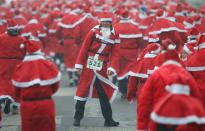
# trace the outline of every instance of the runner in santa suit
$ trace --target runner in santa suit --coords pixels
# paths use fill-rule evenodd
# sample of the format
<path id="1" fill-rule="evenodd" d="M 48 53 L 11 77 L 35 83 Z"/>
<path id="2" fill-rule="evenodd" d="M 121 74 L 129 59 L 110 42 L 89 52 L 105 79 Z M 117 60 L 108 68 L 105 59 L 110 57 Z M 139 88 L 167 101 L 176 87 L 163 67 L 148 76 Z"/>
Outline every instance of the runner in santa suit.
<path id="1" fill-rule="evenodd" d="M 129 71 L 129 65 L 134 61 L 135 61 L 138 56 L 138 55 L 143 49 L 143 44 L 140 43 L 143 41 L 143 36 L 140 30 L 136 25 L 132 23 L 132 21 L 129 17 L 129 13 L 127 10 L 123 10 L 121 14 L 121 19 L 114 27 L 117 33 L 119 33 L 120 41 L 120 48 L 119 53 L 120 57 L 118 62 L 119 62 L 118 67 L 114 69 L 112 69 L 117 75 L 118 80 L 119 78 L 119 89 L 122 95 L 122 98 L 126 98 L 127 90 L 127 75 Z"/>
<path id="2" fill-rule="evenodd" d="M 27 53 L 25 57 L 21 63 L 17 66 L 12 77 L 12 83 L 15 88 L 15 95 L 21 99 L 21 104 L 20 108 L 21 112 L 21 127 L 22 131 L 56 131 L 55 120 L 55 109 L 54 102 L 52 96 L 57 90 L 59 86 L 60 77 L 61 75 L 58 70 L 56 66 L 51 62 L 45 59 L 40 50 L 40 45 L 33 40 L 25 41 L 26 45 L 26 49 Z M 32 73 L 31 71 L 32 68 Z"/>
<path id="3" fill-rule="evenodd" d="M 205 107 L 205 94 L 204 96 L 205 88 L 205 35 L 201 35 L 196 44 L 196 45 L 198 49 L 187 61 L 187 63 L 186 67 L 187 71 L 189 71 L 195 79 L 200 87 L 200 89 L 203 95 L 202 98 L 203 96 L 203 103 Z"/>
<path id="4" fill-rule="evenodd" d="M 172 60 L 169 60 L 165 62 L 163 66 L 162 66 L 157 70 L 148 78 L 139 95 L 138 105 L 137 114 L 138 118 L 137 119 L 138 123 L 137 124 L 137 130 L 149 130 L 150 120 L 150 114 L 159 102 L 168 94 L 167 88 L 169 88 L 169 86 L 175 86 L 173 87 L 179 90 L 184 86 L 189 86 L 190 88 L 190 96 L 196 97 L 200 100 L 201 100 L 201 96 L 198 85 L 192 76 L 177 62 Z"/>
<path id="5" fill-rule="evenodd" d="M 115 122 L 112 117 L 112 111 L 110 103 L 113 101 L 118 90 L 118 89 L 107 77 L 115 74 L 110 69 L 109 71 L 109 67 L 115 67 L 116 61 L 118 58 L 118 54 L 117 50 L 119 50 L 119 45 L 120 41 L 118 35 L 112 26 L 112 18 L 105 16 L 100 19 L 101 23 L 93 28 L 88 34 L 85 39 L 80 50 L 75 66 L 79 73 L 82 71 L 80 78 L 79 84 L 74 99 L 78 100 L 75 106 L 74 126 L 80 126 L 80 120 L 83 118 L 86 101 L 90 98 L 99 98 L 100 103 L 103 116 L 105 120 L 104 126 L 118 126 L 120 122 Z"/>
<path id="6" fill-rule="evenodd" d="M 141 53 L 136 61 L 131 64 L 130 68 L 128 85 L 127 100 L 131 102 L 136 96 L 136 100 L 138 100 L 138 97 L 140 93 L 140 91 L 150 74 L 151 71 L 154 70 L 155 65 L 154 61 L 159 53 L 160 53 L 161 49 L 160 45 L 157 43 L 150 43 Z"/>
<path id="7" fill-rule="evenodd" d="M 159 102 L 154 109 L 151 114 L 152 123 L 150 127 L 149 128 L 150 131 L 169 131 L 167 130 L 174 131 L 204 131 L 205 129 L 205 119 L 204 121 L 205 115 L 205 111 L 202 102 L 198 99 L 194 97 L 190 96 L 190 89 L 189 85 L 175 86 L 179 83 L 175 83 L 171 85 L 170 85 L 166 88 L 171 94 L 168 95 Z"/>
<path id="8" fill-rule="evenodd" d="M 80 25 L 78 24 L 82 23 L 85 18 L 80 17 L 79 15 L 73 12 L 68 12 L 70 13 L 67 13 L 63 16 L 62 21 L 58 23 L 58 24 L 61 29 L 61 35 L 60 41 L 61 39 L 64 49 L 64 60 L 65 66 L 67 70 L 69 79 L 69 87 L 74 87 L 75 85 L 74 78 L 76 71 L 75 67 L 75 63 L 80 47 Z"/>
<path id="9" fill-rule="evenodd" d="M 9 108 L 11 102 L 15 102 L 14 103 L 13 107 L 17 107 L 17 104 L 18 100 L 15 96 L 14 91 L 14 89 L 11 82 L 11 78 L 14 70 L 17 64 L 18 64 L 22 61 L 24 57 L 26 52 L 25 51 L 24 44 L 23 44 L 25 40 L 23 37 L 19 36 L 20 34 L 19 28 L 18 27 L 14 20 L 10 19 L 8 20 L 7 21 L 8 26 L 7 28 L 7 32 L 0 35 L 0 96 L 3 97 L 8 97 L 10 98 L 6 104 L 7 105 L 4 110 L 5 113 L 9 113 L 10 111 L 10 106 Z"/>

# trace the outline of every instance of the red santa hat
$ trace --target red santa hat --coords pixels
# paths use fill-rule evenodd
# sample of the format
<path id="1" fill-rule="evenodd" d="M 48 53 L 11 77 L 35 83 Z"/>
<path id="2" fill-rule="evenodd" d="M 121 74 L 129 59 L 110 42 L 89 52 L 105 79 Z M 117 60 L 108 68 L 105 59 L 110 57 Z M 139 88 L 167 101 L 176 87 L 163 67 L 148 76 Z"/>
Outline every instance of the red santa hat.
<path id="1" fill-rule="evenodd" d="M 198 48 L 199 49 L 205 48 L 205 35 L 201 35 L 198 40 L 196 44 L 196 45 Z"/>
<path id="2" fill-rule="evenodd" d="M 13 19 L 8 19 L 7 22 L 7 29 L 19 29 L 19 27 L 15 20 Z"/>
<path id="3" fill-rule="evenodd" d="M 185 28 L 189 28 L 187 29 L 194 27 L 194 20 L 191 18 L 187 18 L 183 23 L 185 26 Z"/>
<path id="4" fill-rule="evenodd" d="M 130 15 L 128 10 L 125 9 L 121 11 L 120 14 L 122 18 L 129 18 Z"/>
<path id="5" fill-rule="evenodd" d="M 200 33 L 198 29 L 194 27 L 193 29 L 192 27 L 192 29 L 188 31 L 188 40 L 195 39 L 197 38 Z"/>
<path id="6" fill-rule="evenodd" d="M 164 46 L 164 49 L 168 50 L 172 50 L 176 49 L 176 45 L 171 39 L 167 38 L 168 39 L 162 40 L 161 44 L 163 48 Z"/>
<path id="7" fill-rule="evenodd" d="M 110 13 L 105 13 L 101 16 L 100 17 L 100 22 L 112 22 L 112 17 L 108 14 Z"/>

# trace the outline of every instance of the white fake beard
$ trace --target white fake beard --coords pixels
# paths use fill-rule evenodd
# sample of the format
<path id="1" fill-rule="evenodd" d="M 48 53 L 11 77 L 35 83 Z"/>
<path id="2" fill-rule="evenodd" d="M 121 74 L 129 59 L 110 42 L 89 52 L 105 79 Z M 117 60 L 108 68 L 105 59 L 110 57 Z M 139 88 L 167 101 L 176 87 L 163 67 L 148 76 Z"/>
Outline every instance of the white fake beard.
<path id="1" fill-rule="evenodd" d="M 100 31 L 101 32 L 103 37 L 108 38 L 109 38 L 111 33 L 110 28 L 108 28 L 102 27 Z"/>

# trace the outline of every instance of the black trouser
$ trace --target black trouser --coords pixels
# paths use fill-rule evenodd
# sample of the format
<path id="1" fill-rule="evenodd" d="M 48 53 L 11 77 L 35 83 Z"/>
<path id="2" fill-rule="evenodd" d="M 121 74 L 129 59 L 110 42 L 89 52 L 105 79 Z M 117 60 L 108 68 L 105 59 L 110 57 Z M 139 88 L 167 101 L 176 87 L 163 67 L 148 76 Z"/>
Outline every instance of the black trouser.
<path id="1" fill-rule="evenodd" d="M 99 98 L 102 114 L 105 120 L 109 121 L 112 120 L 112 111 L 111 106 L 109 102 L 109 100 L 102 87 L 98 78 L 96 77 L 95 83 L 94 83 L 96 87 L 96 88 Z M 84 115 L 85 105 L 86 101 L 81 101 L 77 100 L 77 102 L 75 106 L 75 112 L 74 119 L 80 120 L 82 119 Z"/>
<path id="2" fill-rule="evenodd" d="M 159 124 L 157 128 L 157 131 L 176 131 L 174 130 L 178 127 L 175 125 L 171 126 L 173 127 L 167 128 L 165 125 Z"/>
<path id="3" fill-rule="evenodd" d="M 124 95 L 128 94 L 127 93 L 128 80 L 129 79 L 125 78 L 121 80 L 119 80 L 119 91 Z"/>

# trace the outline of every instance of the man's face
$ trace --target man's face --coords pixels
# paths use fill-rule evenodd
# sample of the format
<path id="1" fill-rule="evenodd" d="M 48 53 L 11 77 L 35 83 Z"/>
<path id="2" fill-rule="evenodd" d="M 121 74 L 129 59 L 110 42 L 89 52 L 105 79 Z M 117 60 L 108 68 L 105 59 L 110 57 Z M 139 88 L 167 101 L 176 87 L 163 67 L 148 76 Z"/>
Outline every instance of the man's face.
<path id="1" fill-rule="evenodd" d="M 109 22 L 101 22 L 101 26 L 107 28 L 111 27 L 111 23 Z"/>

